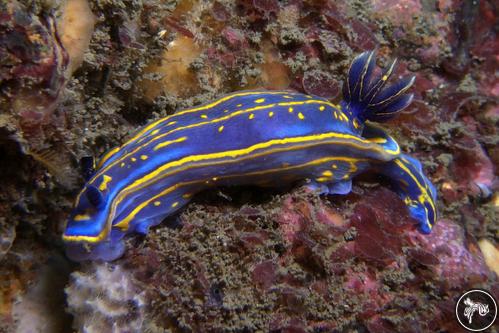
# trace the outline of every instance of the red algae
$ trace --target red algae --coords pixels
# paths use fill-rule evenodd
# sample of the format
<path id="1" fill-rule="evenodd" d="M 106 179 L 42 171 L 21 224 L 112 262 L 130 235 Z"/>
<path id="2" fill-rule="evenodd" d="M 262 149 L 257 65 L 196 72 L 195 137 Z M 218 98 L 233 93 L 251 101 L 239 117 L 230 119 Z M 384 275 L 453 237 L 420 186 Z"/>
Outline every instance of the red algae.
<path id="1" fill-rule="evenodd" d="M 222 31 L 221 33 L 224 40 L 229 48 L 233 50 L 240 50 L 247 47 L 247 42 L 245 37 L 241 31 L 230 27 L 225 27 Z"/>
<path id="2" fill-rule="evenodd" d="M 65 73 L 69 60 L 68 54 L 62 45 L 57 32 L 54 18 L 50 16 L 44 17 L 31 16 L 23 5 L 15 1 L 8 4 L 3 10 L 4 16 L 0 24 L 0 32 L 2 36 L 0 40 L 0 52 L 2 56 L 0 80 L 2 88 L 0 95 L 0 104 L 5 112 L 20 116 L 21 123 L 30 127 L 34 124 L 45 124 L 49 122 L 53 113 L 59 102 L 60 94 L 66 82 Z"/>
<path id="3" fill-rule="evenodd" d="M 422 10 L 422 6 L 419 1 L 409 0 L 395 1 L 397 0 L 374 0 L 372 5 L 373 7 L 373 12 L 375 15 L 389 17 L 391 22 L 398 25 L 410 23 L 415 15 L 419 14 Z"/>
<path id="4" fill-rule="evenodd" d="M 453 167 L 453 172 L 455 172 L 456 178 L 461 180 L 459 183 L 463 186 L 468 186 L 472 183 L 477 184 L 481 184 L 491 188 L 493 182 L 496 177 L 494 173 L 494 166 L 478 142 L 477 142 L 469 137 L 459 141 L 459 147 L 456 152 Z"/>
<path id="5" fill-rule="evenodd" d="M 320 71 L 307 71 L 304 75 L 302 81 L 303 89 L 306 93 L 310 94 L 315 95 L 329 99 L 334 99 L 338 95 L 340 90 L 338 82 L 325 73 Z"/>
<path id="6" fill-rule="evenodd" d="M 77 50 L 67 47 L 60 27 L 53 24 L 54 17 L 60 17 L 64 6 L 33 0 L 25 8 L 16 1 L 1 7 L 0 40 L 0 105 L 6 110 L 0 119 L 0 149 L 8 163 L 0 166 L 0 173 L 4 190 L 0 195 L 0 253 L 4 262 L 0 330 L 15 330 L 12 309 L 15 296 L 25 294 L 50 251 L 59 251 L 59 234 L 78 188 L 53 180 L 54 164 L 76 172 L 79 157 L 100 154 L 125 141 L 128 134 L 149 121 L 208 101 L 229 92 L 252 88 L 289 89 L 325 97 L 336 103 L 341 99 L 339 88 L 354 54 L 377 47 L 381 66 L 391 58 L 399 57 L 399 75 L 416 75 L 413 104 L 385 126 L 405 151 L 419 158 L 438 191 L 440 218 L 430 235 L 420 235 L 403 202 L 376 175 L 354 180 L 354 193 L 347 196 L 320 197 L 297 189 L 278 193 L 262 189 L 234 190 L 231 198 L 193 203 L 182 215 L 182 225 L 174 229 L 159 225 L 148 237 L 128 238 L 129 253 L 111 266 L 96 263 L 75 267 L 67 294 L 74 299 L 82 289 L 106 305 L 114 304 L 134 318 L 120 315 L 118 324 L 132 332 L 132 324 L 141 326 L 139 331 L 162 330 L 178 332 L 261 331 L 282 332 L 401 331 L 406 332 L 459 331 L 454 315 L 455 299 L 468 288 L 485 288 L 498 296 L 497 275 L 486 264 L 475 239 L 491 243 L 487 247 L 497 249 L 497 131 L 498 80 L 492 75 L 497 69 L 497 10 L 491 0 L 480 1 L 478 5 L 468 1 L 280 1 L 273 0 L 148 2 L 88 1 L 88 7 L 95 19 L 92 36 Z M 88 309 L 74 302 L 67 309 L 74 317 L 74 330 L 83 330 L 88 320 L 109 325 L 109 318 L 95 307 L 96 317 L 84 315 Z M 113 304 L 106 292 L 110 288 L 96 273 L 125 280 L 130 292 Z M 47 161 L 47 148 L 68 156 L 65 162 Z"/>
<path id="7" fill-rule="evenodd" d="M 434 109 L 422 100 L 414 100 L 409 107 L 403 110 L 397 117 L 390 121 L 391 124 L 400 126 L 405 135 L 409 136 L 413 133 L 423 133 L 429 135 L 435 132 L 436 126 L 438 120 Z"/>
<path id="8" fill-rule="evenodd" d="M 222 22 L 229 20 L 231 15 L 229 11 L 225 5 L 218 1 L 215 1 L 212 6 L 212 14 L 215 19 Z"/>
<path id="9" fill-rule="evenodd" d="M 252 272 L 253 282 L 258 285 L 262 287 L 264 290 L 268 290 L 275 282 L 276 278 L 276 265 L 270 260 L 257 264 L 254 268 Z"/>
<path id="10" fill-rule="evenodd" d="M 191 227 L 175 231 L 166 229 L 146 240 L 144 247 L 131 249 L 131 253 L 119 261 L 131 269 L 135 281 L 144 288 L 159 317 L 151 317 L 156 326 L 195 330 L 202 326 L 212 332 L 229 323 L 240 329 L 283 330 L 287 329 L 307 331 L 314 328 L 330 329 L 351 325 L 378 329 L 430 331 L 432 327 L 446 325 L 446 300 L 462 288 L 478 283 L 489 286 L 490 273 L 474 241 L 466 240 L 462 228 L 449 220 L 440 220 L 432 234 L 423 236 L 417 231 L 402 201 L 390 191 L 379 186 L 355 204 L 350 226 L 357 231 L 352 240 L 345 241 L 337 229 L 324 233 L 324 229 L 336 223 L 327 222 L 329 215 L 321 215 L 321 223 L 316 217 L 318 203 L 310 193 L 306 197 L 296 192 L 263 205 L 263 213 L 257 220 L 248 220 L 253 233 L 241 232 L 231 226 L 230 222 L 248 214 L 248 207 L 243 207 L 226 216 L 222 210 L 205 207 L 201 224 L 198 205 L 194 211 L 184 213 L 183 219 L 191 222 Z M 233 243 L 235 239 L 245 239 L 252 244 L 245 252 L 234 252 Z M 142 255 L 151 256 L 151 250 L 162 259 L 153 261 L 154 269 L 147 269 L 148 274 L 144 275 L 145 266 L 149 265 Z M 423 309 L 428 306 L 440 309 L 435 313 L 429 313 Z M 426 288 L 431 288 L 433 297 L 427 296 Z M 308 200 L 289 201 L 293 196 Z M 348 300 L 349 307 L 336 306 Z M 290 235 L 290 223 L 296 226 Z M 156 286 L 152 281 L 158 281 L 161 287 Z M 250 215 L 256 214 L 250 209 Z"/>
<path id="11" fill-rule="evenodd" d="M 278 13 L 280 8 L 279 4 L 277 0 L 253 0 L 253 4 L 255 8 L 261 11 L 266 15 L 270 14 L 271 13 Z"/>

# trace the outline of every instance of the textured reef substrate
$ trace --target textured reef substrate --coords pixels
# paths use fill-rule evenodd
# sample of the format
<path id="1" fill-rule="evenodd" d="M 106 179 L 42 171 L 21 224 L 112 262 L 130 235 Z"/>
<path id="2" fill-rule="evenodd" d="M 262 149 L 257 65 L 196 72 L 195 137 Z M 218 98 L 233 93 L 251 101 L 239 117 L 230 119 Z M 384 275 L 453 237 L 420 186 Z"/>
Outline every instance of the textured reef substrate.
<path id="1" fill-rule="evenodd" d="M 453 316 L 455 299 L 467 288 L 482 287 L 499 296 L 497 288 L 498 260 L 498 109 L 499 86 L 494 73 L 498 70 L 497 7 L 493 1 L 427 0 L 278 1 L 274 0 L 204 1 L 36 0 L 0 2 L 0 185 L 0 331 L 28 332 L 35 327 L 54 332 L 86 331 L 187 332 L 191 331 L 278 332 L 384 331 L 425 332 L 459 330 Z M 144 123 L 237 90 L 258 88 L 291 89 L 340 101 L 342 80 L 355 53 L 377 47 L 381 66 L 396 56 L 401 61 L 397 73 L 416 75 L 415 102 L 398 117 L 385 125 L 405 150 L 423 161 L 426 172 L 438 188 L 440 220 L 430 236 L 419 235 L 403 204 L 374 173 L 355 179 L 353 193 L 347 196 L 321 197 L 298 188 L 278 193 L 255 188 L 223 189 L 201 194 L 176 220 L 166 221 L 145 237 L 129 237 L 127 254 L 117 262 L 73 265 L 64 258 L 60 235 L 75 196 L 82 184 L 78 161 L 82 156 L 98 156 L 117 145 Z"/>

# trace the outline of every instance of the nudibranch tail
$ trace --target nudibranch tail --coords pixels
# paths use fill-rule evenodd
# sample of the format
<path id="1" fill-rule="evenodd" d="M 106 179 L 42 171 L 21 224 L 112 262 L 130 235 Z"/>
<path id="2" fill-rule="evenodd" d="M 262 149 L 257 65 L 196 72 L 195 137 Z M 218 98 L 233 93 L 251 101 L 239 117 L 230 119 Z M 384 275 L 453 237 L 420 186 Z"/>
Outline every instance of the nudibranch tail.
<path id="1" fill-rule="evenodd" d="M 393 160 L 383 164 L 378 167 L 378 171 L 388 177 L 392 182 L 394 189 L 397 193 L 405 202 L 409 209 L 410 215 L 419 222 L 419 229 L 424 233 L 430 233 L 436 221 L 437 217 L 436 202 L 437 196 L 435 187 L 423 172 L 421 163 L 416 159 L 405 154 L 402 154 Z"/>
<path id="2" fill-rule="evenodd" d="M 376 66 L 375 57 L 375 51 L 369 51 L 361 54 L 355 58 L 350 67 L 346 82 L 343 87 L 344 102 L 357 118 L 361 121 L 369 120 L 379 122 L 387 121 L 410 104 L 414 95 L 405 93 L 411 87 L 415 80 L 414 76 L 406 77 L 387 87 L 385 85 L 394 71 L 396 61 L 394 61 L 377 77 L 373 79 L 374 70 Z"/>

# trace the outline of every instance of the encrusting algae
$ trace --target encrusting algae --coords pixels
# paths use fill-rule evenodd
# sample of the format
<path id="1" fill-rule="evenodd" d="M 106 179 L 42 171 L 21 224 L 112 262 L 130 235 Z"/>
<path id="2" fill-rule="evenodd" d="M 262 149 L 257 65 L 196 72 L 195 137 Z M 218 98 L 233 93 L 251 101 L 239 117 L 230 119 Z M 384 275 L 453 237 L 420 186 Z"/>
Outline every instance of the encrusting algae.
<path id="1" fill-rule="evenodd" d="M 497 234 L 498 95 L 496 73 L 498 66 L 497 9 L 493 0 L 471 1 L 370 0 L 352 1 L 282 1 L 272 0 L 212 1 L 29 0 L 0 2 L 0 150 L 4 163 L 0 163 L 0 304 L 0 331 L 12 332 L 23 327 L 18 321 L 33 323 L 33 327 L 62 327 L 61 332 L 95 327 L 99 330 L 112 330 L 114 318 L 119 328 L 131 332 L 156 331 L 225 331 L 300 332 L 323 331 L 408 332 L 459 331 L 454 308 L 457 298 L 469 288 L 483 288 L 499 298 L 497 287 Z M 130 139 L 129 135 L 148 122 L 236 91 L 259 88 L 286 89 L 340 101 L 342 80 L 356 54 L 377 48 L 380 67 L 387 67 L 389 59 L 399 58 L 397 74 L 415 76 L 413 104 L 385 126 L 404 151 L 418 158 L 438 190 L 440 217 L 431 235 L 418 234 L 403 202 L 373 172 L 355 180 L 350 195 L 326 197 L 306 192 L 302 187 L 277 191 L 253 188 L 220 188 L 200 194 L 186 210 L 153 229 L 148 237 L 132 236 L 125 241 L 129 252 L 111 265 L 98 262 L 75 266 L 64 258 L 61 236 L 74 199 L 85 180 L 78 176 L 81 157 L 99 156 Z M 49 294 L 51 317 L 27 305 L 43 304 Z M 45 277 L 47 267 L 58 273 L 58 279 Z M 55 177 L 54 165 L 70 171 Z"/>

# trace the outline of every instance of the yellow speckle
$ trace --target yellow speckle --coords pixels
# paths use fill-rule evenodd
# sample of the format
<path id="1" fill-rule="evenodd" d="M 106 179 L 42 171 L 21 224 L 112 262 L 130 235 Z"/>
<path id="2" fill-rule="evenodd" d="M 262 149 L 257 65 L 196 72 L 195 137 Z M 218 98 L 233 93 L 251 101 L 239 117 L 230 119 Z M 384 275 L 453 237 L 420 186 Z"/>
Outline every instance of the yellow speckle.
<path id="1" fill-rule="evenodd" d="M 306 97 L 310 99 L 313 98 L 311 95 L 306 95 Z"/>
<path id="2" fill-rule="evenodd" d="M 167 122 L 167 126 L 173 125 L 177 123 L 177 121 L 172 121 L 168 123 Z"/>
<path id="3" fill-rule="evenodd" d="M 333 169 L 337 169 L 337 165 L 335 164 L 333 164 L 332 167 Z"/>
<path id="4" fill-rule="evenodd" d="M 237 107 L 241 107 L 243 105 L 241 104 L 237 104 Z"/>
<path id="5" fill-rule="evenodd" d="M 254 114 L 250 114 L 248 118 L 250 119 L 254 119 Z"/>
<path id="6" fill-rule="evenodd" d="M 138 160 L 134 157 L 132 157 L 131 160 L 132 162 L 136 162 Z"/>
<path id="7" fill-rule="evenodd" d="M 142 155 L 140 156 L 141 160 L 147 160 L 148 158 L 148 156 L 146 155 Z"/>
<path id="8" fill-rule="evenodd" d="M 323 176 L 328 177 L 332 177 L 333 175 L 333 173 L 331 171 L 327 170 L 323 172 L 322 175 Z"/>
<path id="9" fill-rule="evenodd" d="M 388 78 L 387 74 L 386 76 L 385 74 L 382 78 L 383 81 L 386 81 Z"/>
<path id="10" fill-rule="evenodd" d="M 266 100 L 264 98 L 260 98 L 260 99 L 255 100 L 255 103 L 262 103 Z"/>
<path id="11" fill-rule="evenodd" d="M 338 119 L 338 115 L 337 115 L 336 111 L 333 112 L 335 119 Z"/>
<path id="12" fill-rule="evenodd" d="M 293 113 L 293 108 L 291 107 L 289 107 L 288 111 L 289 113 Z"/>
<path id="13" fill-rule="evenodd" d="M 187 199 L 191 198 L 192 196 L 192 194 L 190 193 L 185 193 L 187 194 L 183 194 L 182 197 L 182 198 Z"/>
<path id="14" fill-rule="evenodd" d="M 107 185 L 112 179 L 113 178 L 107 175 L 103 175 L 103 180 L 101 184 L 99 186 L 99 190 L 101 191 L 105 191 L 107 189 Z"/>
<path id="15" fill-rule="evenodd" d="M 315 181 L 321 182 L 325 182 L 330 181 L 330 178 L 328 177 L 320 177 L 315 179 L 317 180 Z"/>
<path id="16" fill-rule="evenodd" d="M 204 114 L 203 113 L 200 117 L 204 119 L 207 119 L 208 117 L 208 116 Z"/>
<path id="17" fill-rule="evenodd" d="M 293 97 L 288 95 L 284 95 L 283 98 L 290 99 L 294 98 Z"/>
<path id="18" fill-rule="evenodd" d="M 157 130 L 153 130 L 151 133 L 151 135 L 156 135 L 159 131 L 159 129 L 155 129 Z"/>
<path id="19" fill-rule="evenodd" d="M 301 120 L 305 119 L 304 115 L 300 112 L 298 114 L 298 118 Z"/>
<path id="20" fill-rule="evenodd" d="M 121 162 L 120 167 L 124 167 L 125 165 L 125 163 L 123 162 Z"/>
<path id="21" fill-rule="evenodd" d="M 213 181 L 217 181 L 218 179 L 218 177 L 213 177 L 212 179 Z"/>
<path id="22" fill-rule="evenodd" d="M 348 179 L 350 175 L 348 173 L 346 174 L 341 178 L 345 179 Z"/>
<path id="23" fill-rule="evenodd" d="M 230 111 L 229 110 L 227 109 L 222 112 L 226 113 Z"/>
<path id="24" fill-rule="evenodd" d="M 380 137 L 374 137 L 376 138 L 371 138 L 367 140 L 370 142 L 377 143 L 379 144 L 383 144 L 387 142 L 388 141 L 384 138 Z M 406 163 L 408 163 L 407 161 Z"/>
<path id="25" fill-rule="evenodd" d="M 171 207 L 175 207 L 178 206 L 178 202 L 173 202 L 175 203 L 172 203 Z"/>
<path id="26" fill-rule="evenodd" d="M 153 205 L 154 203 L 154 206 L 160 206 L 161 204 L 161 202 L 159 201 L 154 201 Z"/>
<path id="27" fill-rule="evenodd" d="M 359 127 L 359 125 L 357 120 L 356 117 L 353 121 L 353 125 L 357 130 Z"/>
<path id="28" fill-rule="evenodd" d="M 222 126 L 221 126 L 218 128 L 218 132 L 222 132 L 224 128 L 223 124 Z"/>
<path id="29" fill-rule="evenodd" d="M 78 215 L 74 216 L 73 220 L 76 221 L 82 221 L 89 220 L 90 218 L 90 216 L 85 214 L 83 215 Z"/>
<path id="30" fill-rule="evenodd" d="M 269 118 L 270 117 L 273 117 L 274 113 L 274 111 L 273 113 L 272 111 L 268 113 Z"/>
<path id="31" fill-rule="evenodd" d="M 319 109 L 320 111 L 324 111 L 325 109 L 325 107 L 324 106 L 320 106 Z"/>

